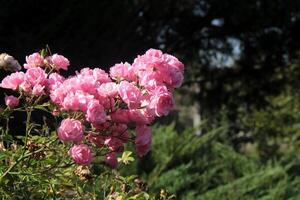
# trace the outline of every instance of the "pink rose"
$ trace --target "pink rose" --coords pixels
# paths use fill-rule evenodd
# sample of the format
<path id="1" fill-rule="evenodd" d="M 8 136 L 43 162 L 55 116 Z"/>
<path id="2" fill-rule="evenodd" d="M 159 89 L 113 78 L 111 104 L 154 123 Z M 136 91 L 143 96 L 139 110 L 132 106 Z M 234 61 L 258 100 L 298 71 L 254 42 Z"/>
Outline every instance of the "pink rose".
<path id="1" fill-rule="evenodd" d="M 64 87 L 57 87 L 59 88 L 54 88 L 54 89 L 50 91 L 50 95 L 51 101 L 55 103 L 55 104 L 62 105 L 65 97 L 66 96 L 66 92 Z"/>
<path id="2" fill-rule="evenodd" d="M 147 56 L 155 58 L 161 59 L 161 58 L 163 54 L 164 53 L 160 50 L 155 49 L 151 48 L 147 50 L 145 54 Z"/>
<path id="3" fill-rule="evenodd" d="M 103 94 L 100 91 L 96 96 L 95 94 L 95 98 L 100 102 L 101 102 L 101 103 L 105 109 L 112 109 L 114 107 L 115 103 L 115 102 L 114 98 L 108 96 Z"/>
<path id="4" fill-rule="evenodd" d="M 62 108 L 66 110 L 80 110 L 86 113 L 88 105 L 90 101 L 94 101 L 94 96 L 89 94 L 90 93 L 81 92 L 83 91 L 79 90 L 74 93 L 75 92 L 69 92 L 65 97 L 62 103 Z"/>
<path id="5" fill-rule="evenodd" d="M 105 161 L 111 168 L 116 168 L 118 164 L 117 158 L 115 153 L 108 153 L 110 154 L 106 154 Z"/>
<path id="6" fill-rule="evenodd" d="M 19 99 L 11 95 L 12 96 L 6 96 L 5 99 L 5 103 L 8 107 L 13 108 L 19 105 Z"/>
<path id="7" fill-rule="evenodd" d="M 44 63 L 44 58 L 38 53 L 33 53 L 32 55 L 28 56 L 26 56 L 26 64 L 24 64 L 24 68 L 27 69 L 33 68 L 36 67 L 41 67 Z"/>
<path id="8" fill-rule="evenodd" d="M 145 54 L 141 56 L 138 56 L 134 61 L 133 66 L 136 73 L 139 77 L 143 76 L 143 72 L 148 72 L 155 71 L 153 70 L 159 68 L 163 67 L 164 63 L 163 55 L 162 51 L 154 49 L 148 49 Z"/>
<path id="9" fill-rule="evenodd" d="M 77 75 L 88 76 L 93 76 L 93 69 L 87 68 L 82 68 L 78 74 L 78 72 L 76 73 Z"/>
<path id="10" fill-rule="evenodd" d="M 97 100 L 92 100 L 94 101 L 90 101 L 87 108 L 86 119 L 88 121 L 94 124 L 100 124 L 105 122 L 106 120 L 106 114 L 104 108 Z"/>
<path id="11" fill-rule="evenodd" d="M 109 131 L 110 128 L 112 124 L 110 121 L 106 121 L 105 123 L 99 124 L 92 124 L 92 127 L 96 129 L 101 132 L 105 132 Z"/>
<path id="12" fill-rule="evenodd" d="M 128 142 L 128 141 L 130 137 L 128 132 L 128 128 L 126 124 L 117 124 L 111 127 L 112 135 L 116 137 L 121 140 L 121 141 L 125 143 Z"/>
<path id="13" fill-rule="evenodd" d="M 100 85 L 100 86 L 97 90 L 98 94 L 106 96 L 113 97 L 117 96 L 118 92 L 118 87 L 116 83 L 112 82 L 106 82 L 108 83 L 104 83 Z"/>
<path id="14" fill-rule="evenodd" d="M 81 99 L 81 102 L 85 105 L 88 103 L 85 101 L 84 96 L 81 96 L 80 97 L 74 93 L 75 92 L 70 92 L 65 95 L 65 91 L 62 90 L 57 90 L 51 93 L 51 99 L 56 100 L 53 102 L 58 102 L 62 99 L 59 99 L 62 97 L 63 99 L 60 105 L 61 105 L 62 109 L 65 110 L 71 110 L 75 111 L 80 110 L 81 105 L 80 104 L 80 100 L 78 99 Z M 63 91 L 63 93 L 57 93 L 56 92 L 56 91 L 61 92 Z M 56 95 L 57 94 L 57 96 L 53 96 Z M 58 99 L 53 99 L 56 98 Z M 84 98 L 80 98 L 82 97 Z M 59 96 L 60 95 L 62 96 Z"/>
<path id="15" fill-rule="evenodd" d="M 129 110 L 125 109 L 119 109 L 117 110 L 110 115 L 112 121 L 115 122 L 120 123 L 124 123 L 126 124 L 130 122 L 129 115 Z"/>
<path id="16" fill-rule="evenodd" d="M 59 87 L 61 88 L 65 88 L 63 89 L 67 92 L 66 93 L 72 92 L 75 93 L 76 91 L 81 90 L 81 82 L 79 78 L 74 76 L 72 77 L 71 77 L 65 80 L 61 86 Z"/>
<path id="17" fill-rule="evenodd" d="M 47 81 L 47 87 L 51 90 L 52 90 L 59 87 L 63 82 L 64 82 L 65 78 L 57 73 L 51 73 L 49 76 L 48 80 Z"/>
<path id="18" fill-rule="evenodd" d="M 108 74 L 103 70 L 99 68 L 89 69 L 91 68 L 84 68 L 82 69 L 81 69 L 80 73 L 77 73 L 77 77 L 91 77 L 96 83 L 100 84 L 108 82 L 111 82 L 111 79 L 110 79 Z"/>
<path id="19" fill-rule="evenodd" d="M 162 80 L 163 82 L 163 79 L 160 73 L 156 72 L 153 72 L 149 73 L 144 73 L 142 77 L 140 77 L 139 82 L 140 85 L 145 87 L 146 89 L 150 91 L 154 90 L 157 86 L 159 86 L 163 85 Z"/>
<path id="20" fill-rule="evenodd" d="M 102 83 L 111 82 L 111 79 L 110 79 L 108 74 L 103 70 L 99 68 L 95 68 L 94 70 L 93 68 L 93 76 L 97 83 L 102 84 Z"/>
<path id="21" fill-rule="evenodd" d="M 166 64 L 172 67 L 174 67 L 178 69 L 183 73 L 184 69 L 184 67 L 183 63 L 179 61 L 176 57 L 173 56 L 168 54 L 164 54 L 163 57 L 164 60 Z"/>
<path id="22" fill-rule="evenodd" d="M 26 81 L 32 85 L 40 84 L 42 85 L 46 84 L 46 81 L 47 75 L 44 70 L 39 67 L 34 67 L 36 68 L 31 68 L 26 71 L 25 76 L 25 81 Z"/>
<path id="23" fill-rule="evenodd" d="M 23 82 L 19 85 L 19 89 L 24 92 L 28 94 L 31 94 L 32 90 L 32 85 L 29 83 L 25 81 Z"/>
<path id="24" fill-rule="evenodd" d="M 130 64 L 126 62 L 127 63 L 121 63 L 117 64 L 110 68 L 110 77 L 111 77 L 116 80 L 121 80 L 136 81 L 137 78 L 134 72 L 133 68 Z"/>
<path id="25" fill-rule="evenodd" d="M 93 76 L 89 76 L 87 75 L 85 76 L 77 75 L 76 80 L 76 85 L 71 85 L 72 88 L 76 90 L 81 90 L 83 91 L 94 95 L 97 94 L 97 88 L 99 84 L 97 84 L 97 83 Z M 74 81 L 73 79 L 72 83 Z"/>
<path id="26" fill-rule="evenodd" d="M 144 125 L 140 126 L 137 126 L 135 130 L 136 132 L 136 137 L 135 141 L 136 151 L 138 155 L 139 156 L 141 157 L 145 155 L 150 151 L 151 147 L 151 140 L 152 142 L 151 135 L 151 129 L 148 127 Z"/>
<path id="27" fill-rule="evenodd" d="M 87 165 L 91 164 L 92 160 L 93 160 L 92 151 L 87 145 L 83 144 L 78 144 L 80 145 L 75 145 L 69 150 L 69 154 L 75 162 L 76 163 L 82 165 Z"/>
<path id="28" fill-rule="evenodd" d="M 142 96 L 141 91 L 137 87 L 130 83 L 126 81 L 122 81 L 119 86 L 118 90 L 119 94 L 123 101 L 127 104 L 130 109 L 138 108 L 141 102 L 140 103 Z"/>
<path id="29" fill-rule="evenodd" d="M 58 137 L 63 141 L 81 142 L 82 141 L 84 137 L 83 132 L 84 132 L 84 128 L 80 121 L 78 120 L 68 118 L 63 120 L 62 121 L 60 126 L 58 129 Z"/>
<path id="30" fill-rule="evenodd" d="M 122 152 L 123 150 L 124 145 L 122 140 L 116 137 L 111 136 L 113 137 L 108 137 L 105 139 L 105 143 L 109 148 L 112 151 L 118 152 Z"/>
<path id="31" fill-rule="evenodd" d="M 156 88 L 156 89 L 153 96 L 150 99 L 150 103 L 148 107 L 148 109 L 152 111 L 159 117 L 163 115 L 167 115 L 173 108 L 175 104 L 172 94 L 169 92 L 165 86 L 160 86 Z"/>
<path id="32" fill-rule="evenodd" d="M 148 89 L 153 89 L 153 85 L 159 85 L 161 81 L 167 82 L 168 85 L 173 88 L 178 87 L 181 85 L 183 77 L 184 66 L 177 58 L 173 56 L 168 54 L 164 54 L 159 50 L 154 49 L 150 49 L 143 55 L 137 57 L 134 61 L 133 65 L 135 72 L 141 80 L 140 79 L 140 84 L 144 86 Z M 145 77 L 153 73 L 154 73 L 160 76 L 154 79 L 152 74 L 150 77 Z"/>
<path id="33" fill-rule="evenodd" d="M 68 59 L 61 55 L 55 54 L 50 57 L 51 64 L 52 64 L 56 67 L 54 68 L 58 70 L 60 69 L 67 70 L 69 65 L 70 65 L 70 63 Z"/>
<path id="34" fill-rule="evenodd" d="M 154 116 L 150 115 L 152 114 L 147 111 L 149 110 L 143 109 L 131 109 L 133 110 L 129 110 L 129 115 L 128 115 L 131 122 L 135 122 L 135 124 L 141 124 L 139 125 L 149 124 L 154 120 Z"/>
<path id="35" fill-rule="evenodd" d="M 94 144 L 98 147 L 100 148 L 104 146 L 105 138 L 103 136 L 99 135 L 97 135 L 90 133 L 87 137 L 90 142 Z"/>
<path id="36" fill-rule="evenodd" d="M 180 87 L 183 81 L 183 72 L 178 69 L 178 68 L 171 67 L 167 67 L 163 69 L 161 74 L 162 74 L 161 78 L 168 86 L 172 88 L 176 88 Z"/>
<path id="37" fill-rule="evenodd" d="M 15 72 L 8 76 L 3 79 L 0 86 L 3 88 L 15 90 L 20 86 L 20 84 L 24 82 L 24 78 L 25 76 L 23 72 Z"/>
<path id="38" fill-rule="evenodd" d="M 34 86 L 32 90 L 32 94 L 35 95 L 40 96 L 46 93 L 44 91 L 45 86 L 39 85 L 41 84 L 37 84 L 35 85 Z"/>

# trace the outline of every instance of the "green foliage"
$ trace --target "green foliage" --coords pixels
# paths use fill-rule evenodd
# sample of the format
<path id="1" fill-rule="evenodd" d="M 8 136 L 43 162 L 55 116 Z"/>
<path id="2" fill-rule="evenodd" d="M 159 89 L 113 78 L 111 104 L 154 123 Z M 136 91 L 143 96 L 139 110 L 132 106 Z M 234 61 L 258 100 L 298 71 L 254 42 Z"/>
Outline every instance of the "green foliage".
<path id="1" fill-rule="evenodd" d="M 298 95 L 294 94 L 292 96 L 291 92 L 286 92 L 278 96 L 268 98 L 269 105 L 263 109 L 253 109 L 250 115 L 245 118 L 241 125 L 241 129 L 248 130 L 241 135 L 247 135 L 253 137 L 254 143 L 260 156 L 265 158 L 276 157 L 280 159 L 282 156 L 299 150 L 300 145 L 299 141 L 300 135 L 300 116 L 299 112 L 300 106 L 300 99 Z"/>
<path id="2" fill-rule="evenodd" d="M 156 191 L 160 188 L 165 188 L 172 193 L 176 194 L 178 199 L 192 200 L 197 199 L 213 200 L 218 199 L 259 199 L 263 200 L 270 199 L 298 199 L 300 194 L 300 171 L 299 140 L 300 128 L 299 123 L 300 119 L 299 110 L 300 102 L 297 93 L 286 90 L 280 95 L 268 98 L 269 105 L 262 109 L 251 108 L 246 111 L 244 107 L 239 108 L 238 118 L 235 123 L 222 115 L 218 116 L 221 121 L 213 123 L 223 125 L 218 128 L 214 128 L 208 123 L 203 125 L 204 134 L 200 136 L 193 135 L 193 129 L 187 129 L 183 132 L 178 133 L 172 124 L 168 126 L 157 126 L 154 131 L 154 142 L 151 160 L 155 163 L 150 173 L 146 174 L 145 178 L 149 184 L 152 191 Z"/>
<path id="3" fill-rule="evenodd" d="M 99 160 L 90 167 L 77 167 L 66 155 L 67 144 L 57 141 L 55 132 L 50 132 L 46 125 L 31 124 L 27 128 L 31 133 L 29 137 L 18 136 L 19 143 L 27 143 L 26 149 L 21 145 L 15 146 L 15 138 L 8 134 L 5 127 L 1 128 L 3 141 L 6 145 L 0 153 L 0 175 L 1 173 L 0 193 L 4 199 L 64 199 L 68 198 L 87 199 L 175 199 L 174 193 L 177 199 L 191 200 L 240 199 L 278 200 L 283 199 L 297 200 L 300 196 L 300 160 L 299 143 L 300 133 L 299 116 L 300 99 L 297 93 L 289 88 L 280 95 L 267 98 L 268 106 L 261 108 L 247 108 L 240 106 L 236 121 L 228 120 L 226 110 L 213 120 L 209 120 L 202 125 L 203 132 L 201 136 L 194 135 L 194 129 L 188 128 L 181 132 L 176 131 L 175 124 L 155 126 L 153 130 L 153 147 L 150 156 L 141 162 L 133 159 L 131 151 L 125 151 L 119 159 L 122 169 L 114 171 L 108 168 Z M 139 179 L 135 174 L 140 175 L 143 180 Z M 61 160 L 62 156 L 68 159 Z M 143 170 L 143 165 L 148 168 Z M 130 146 L 126 148 L 132 150 Z"/>
<path id="4" fill-rule="evenodd" d="M 0 175 L 0 197 L 3 199 L 91 199 L 145 199 L 154 199 L 154 194 L 148 194 L 146 185 L 135 176 L 122 176 L 116 171 L 106 166 L 102 163 L 95 163 L 90 166 L 79 166 L 73 163 L 67 155 L 66 144 L 61 143 L 57 138 L 56 134 L 52 134 L 50 137 L 36 136 L 29 137 L 26 149 L 21 145 L 14 147 L 2 149 L 0 152 Z M 126 164 L 133 159 L 131 156 L 131 152 L 125 151 L 123 155 L 120 159 Z"/>
<path id="5" fill-rule="evenodd" d="M 20 108 L 20 111 L 26 111 L 27 117 L 25 131 L 25 135 L 20 135 L 14 136 L 10 134 L 9 126 L 9 121 L 13 120 L 12 111 L 8 107 L 0 113 L 0 118 L 5 122 L 5 126 L 1 126 L 0 149 L 0 195 L 1 199 L 101 199 L 116 199 L 121 200 L 126 199 L 137 200 L 141 199 L 150 200 L 157 197 L 163 200 L 171 199 L 173 195 L 148 193 L 147 185 L 134 175 L 122 176 L 117 170 L 113 170 L 105 164 L 103 159 L 94 160 L 93 164 L 89 166 L 78 166 L 68 155 L 68 151 L 72 144 L 62 142 L 58 139 L 56 131 L 51 131 L 50 125 L 45 120 L 43 124 L 38 124 L 32 121 L 31 117 L 34 109 L 48 111 L 48 104 L 44 104 L 37 106 L 31 106 Z M 119 159 L 120 163 L 126 165 L 133 161 L 132 152 L 125 150 Z M 56 120 L 55 118 L 51 123 Z"/>

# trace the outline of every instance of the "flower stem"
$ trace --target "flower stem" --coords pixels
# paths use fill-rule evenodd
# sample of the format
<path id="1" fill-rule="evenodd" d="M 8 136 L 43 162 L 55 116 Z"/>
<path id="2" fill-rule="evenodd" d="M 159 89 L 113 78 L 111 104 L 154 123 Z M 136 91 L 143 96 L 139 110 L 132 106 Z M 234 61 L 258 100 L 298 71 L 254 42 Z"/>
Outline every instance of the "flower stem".
<path id="1" fill-rule="evenodd" d="M 25 130 L 26 134 L 25 132 L 26 136 L 25 134 L 24 149 L 22 155 L 22 156 L 24 155 L 26 150 L 27 144 L 29 133 L 31 129 L 30 128 L 30 121 L 31 117 L 32 109 L 30 106 L 27 111 L 26 109 L 27 118 L 26 121 L 26 132 Z"/>

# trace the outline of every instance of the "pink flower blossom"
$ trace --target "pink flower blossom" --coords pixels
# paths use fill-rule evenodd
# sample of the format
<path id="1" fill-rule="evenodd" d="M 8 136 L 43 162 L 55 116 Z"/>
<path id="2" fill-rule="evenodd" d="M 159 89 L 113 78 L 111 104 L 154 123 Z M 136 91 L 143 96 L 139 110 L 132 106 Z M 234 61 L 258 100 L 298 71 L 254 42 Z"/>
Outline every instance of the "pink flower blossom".
<path id="1" fill-rule="evenodd" d="M 73 79 L 70 83 L 75 82 L 75 83 L 76 84 L 70 86 L 73 87 L 74 90 L 81 90 L 87 93 L 94 95 L 96 95 L 98 86 L 99 86 L 99 82 L 98 84 L 96 80 L 93 76 L 84 75 L 86 76 L 77 75 L 77 77 Z M 74 79 L 75 79 L 77 80 L 75 81 Z"/>
<path id="2" fill-rule="evenodd" d="M 41 84 L 37 84 L 35 85 L 34 86 L 32 90 L 32 94 L 35 95 L 40 96 L 46 93 L 44 91 L 45 86 L 39 85 Z"/>
<path id="3" fill-rule="evenodd" d="M 25 76 L 23 72 L 15 72 L 8 76 L 3 79 L 0 86 L 3 88 L 15 90 L 17 90 L 17 89 L 22 82 L 23 84 L 24 78 Z"/>
<path id="4" fill-rule="evenodd" d="M 47 74 L 46 74 L 44 70 L 39 67 L 34 67 L 36 68 L 31 68 L 26 71 L 25 76 L 25 81 L 26 81 L 32 85 L 34 86 L 34 85 L 38 84 L 45 85 L 46 83 Z"/>
<path id="5" fill-rule="evenodd" d="M 135 86 L 127 81 L 122 81 L 119 86 L 118 90 L 119 94 L 123 101 L 127 104 L 130 109 L 137 108 L 139 107 L 142 96 L 141 91 Z"/>
<path id="6" fill-rule="evenodd" d="M 161 87 L 157 87 L 155 92 L 153 96 L 151 97 L 149 107 L 148 105 L 148 109 L 152 111 L 159 117 L 165 115 L 167 115 L 170 111 L 174 107 L 175 103 L 172 95 L 165 86 L 159 86 Z"/>
<path id="7" fill-rule="evenodd" d="M 160 73 L 156 72 L 153 72 L 149 73 L 144 73 L 142 77 L 140 77 L 139 82 L 140 85 L 145 87 L 148 91 L 151 91 L 155 90 L 156 87 L 163 85 L 163 78 L 162 78 Z"/>
<path id="8" fill-rule="evenodd" d="M 81 116 L 79 120 L 68 118 L 63 120 L 57 130 L 59 140 L 77 143 L 69 150 L 69 154 L 76 163 L 83 165 L 89 165 L 93 158 L 91 146 L 102 148 L 109 152 L 104 158 L 106 163 L 113 168 L 118 166 L 117 153 L 121 153 L 124 149 L 125 144 L 131 139 L 131 129 L 135 129 L 136 135 L 135 140 L 135 144 L 137 155 L 141 157 L 145 155 L 150 151 L 152 138 L 151 137 L 151 130 L 148 126 L 154 121 L 155 117 L 159 117 L 168 114 L 175 104 L 172 94 L 173 90 L 181 85 L 183 81 L 184 65 L 175 57 L 155 49 L 149 49 L 145 54 L 137 57 L 132 65 L 128 63 L 120 63 L 111 67 L 109 74 L 99 68 L 83 68 L 73 76 L 66 79 L 57 73 L 52 73 L 48 76 L 42 68 L 44 65 L 51 66 L 57 70 L 62 69 L 67 70 L 70 63 L 68 59 L 61 55 L 55 54 L 44 59 L 39 53 L 35 53 L 25 58 L 27 63 L 23 66 L 28 70 L 25 74 L 21 72 L 14 73 L 3 79 L 0 86 L 4 88 L 16 90 L 19 89 L 25 96 L 36 95 L 45 95 L 45 97 L 50 97 L 51 101 L 56 105 L 53 111 L 53 115 L 63 116 L 61 112 L 72 115 L 72 111 L 82 112 L 85 116 Z M 16 97 L 8 96 L 5 100 L 6 105 L 12 108 L 18 105 L 19 101 Z M 84 124 L 79 121 L 84 119 Z M 80 144 L 78 143 L 86 143 L 90 145 Z M 84 136 L 85 131 L 89 134 Z M 88 129 L 84 130 L 86 125 Z"/>
<path id="9" fill-rule="evenodd" d="M 80 110 L 86 113 L 88 105 L 90 101 L 94 100 L 94 96 L 87 93 L 83 92 L 80 90 L 79 90 L 74 93 L 75 92 L 70 92 L 65 96 L 61 106 L 62 106 L 63 109 L 68 110 L 75 110 L 73 111 Z"/>
<path id="10" fill-rule="evenodd" d="M 51 90 L 53 90 L 57 88 L 64 82 L 65 78 L 59 74 L 57 73 L 51 73 L 49 76 L 48 80 L 47 81 L 47 87 Z"/>
<path id="11" fill-rule="evenodd" d="M 130 109 L 128 115 L 131 122 L 135 122 L 135 124 L 143 125 L 146 124 L 150 124 L 154 119 L 154 117 L 150 112 L 149 113 L 147 109 Z"/>
<path id="12" fill-rule="evenodd" d="M 105 138 L 103 136 L 99 135 L 97 135 L 90 133 L 87 137 L 89 141 L 90 142 L 94 144 L 98 147 L 100 148 L 104 146 Z"/>
<path id="13" fill-rule="evenodd" d="M 95 99 L 97 99 L 98 100 L 100 104 L 102 104 L 105 109 L 111 109 L 113 108 L 115 103 L 114 98 L 104 95 L 100 92 L 96 95 L 95 94 Z"/>
<path id="14" fill-rule="evenodd" d="M 86 119 L 88 121 L 94 124 L 101 124 L 105 122 L 106 120 L 106 114 L 104 110 L 104 107 L 96 100 L 92 100 L 94 101 L 90 101 L 87 108 Z"/>
<path id="15" fill-rule="evenodd" d="M 115 153 L 108 153 L 110 154 L 106 154 L 105 161 L 111 168 L 116 168 L 118 164 L 117 158 Z"/>
<path id="16" fill-rule="evenodd" d="M 117 64 L 110 68 L 110 75 L 113 79 L 118 80 L 136 81 L 137 79 L 136 75 L 135 75 L 133 67 L 128 63 L 127 62 L 125 63 L 121 63 Z"/>
<path id="17" fill-rule="evenodd" d="M 38 53 L 33 53 L 32 55 L 28 56 L 26 56 L 26 63 L 24 64 L 24 68 L 27 69 L 33 68 L 35 67 L 39 67 L 43 66 L 44 62 L 44 58 Z"/>
<path id="18" fill-rule="evenodd" d="M 100 84 L 104 83 L 111 82 L 111 79 L 110 79 L 108 74 L 103 70 L 99 68 L 95 68 L 94 70 L 93 68 L 93 76 L 98 83 Z"/>
<path id="19" fill-rule="evenodd" d="M 124 143 L 128 142 L 129 138 L 128 128 L 126 124 L 116 124 L 111 127 L 111 131 L 113 136 L 119 139 Z"/>
<path id="20" fill-rule="evenodd" d="M 54 89 L 50 91 L 50 97 L 51 101 L 55 103 L 56 104 L 61 106 L 63 103 L 64 99 L 66 95 L 66 92 L 64 87 L 57 87 L 59 88 L 54 88 Z"/>
<path id="21" fill-rule="evenodd" d="M 86 67 L 87 68 L 82 68 L 79 73 L 77 71 L 76 73 L 78 77 L 78 75 L 83 76 L 93 76 L 93 69 L 88 68 Z"/>
<path id="22" fill-rule="evenodd" d="M 82 165 L 87 165 L 91 164 L 92 160 L 93 160 L 92 151 L 89 146 L 88 146 L 84 144 L 78 144 L 80 145 L 75 145 L 69 150 L 69 154 L 75 162 L 76 163 Z"/>
<path id="23" fill-rule="evenodd" d="M 160 50 L 155 49 L 151 48 L 150 49 L 146 51 L 145 55 L 153 58 L 154 60 L 154 58 L 161 59 L 162 55 L 163 57 L 163 52 Z"/>
<path id="24" fill-rule="evenodd" d="M 77 77 L 92 77 L 92 78 L 96 83 L 100 84 L 108 82 L 111 82 L 111 80 L 108 75 L 105 71 L 99 68 L 89 69 L 91 68 L 84 68 L 82 69 L 81 69 L 80 73 L 77 73 Z"/>
<path id="25" fill-rule="evenodd" d="M 109 148 L 111 151 L 118 152 L 122 152 L 124 148 L 122 147 L 124 147 L 123 140 L 122 140 L 118 138 L 113 136 L 110 136 L 105 139 L 105 143 Z"/>
<path id="26" fill-rule="evenodd" d="M 164 54 L 163 57 L 164 61 L 168 64 L 166 65 L 174 67 L 178 69 L 183 73 L 184 69 L 184 67 L 183 63 L 179 61 L 176 57 L 173 56 L 168 54 Z"/>
<path id="27" fill-rule="evenodd" d="M 28 94 L 31 94 L 32 90 L 32 85 L 29 83 L 25 81 L 23 82 L 19 85 L 19 89 L 24 92 Z"/>
<path id="28" fill-rule="evenodd" d="M 111 122 L 107 121 L 105 123 L 99 124 L 91 124 L 94 126 L 92 127 L 100 131 L 108 131 L 108 130 L 111 126 Z"/>
<path id="29" fill-rule="evenodd" d="M 135 130 L 136 132 L 136 137 L 135 141 L 136 149 L 137 154 L 141 157 L 145 155 L 150 151 L 151 145 L 151 129 L 148 127 L 144 125 L 140 126 L 137 126 Z"/>
<path id="30" fill-rule="evenodd" d="M 130 122 L 129 115 L 129 110 L 125 109 L 119 109 L 117 110 L 110 115 L 112 121 L 115 122 L 120 123 L 124 123 L 126 124 Z"/>
<path id="31" fill-rule="evenodd" d="M 144 71 L 149 72 L 153 71 L 156 69 L 163 67 L 164 63 L 163 54 L 160 50 L 153 49 L 149 49 L 144 55 L 140 56 L 137 57 L 134 61 L 133 66 L 136 73 L 139 77 L 142 77 Z"/>
<path id="32" fill-rule="evenodd" d="M 178 87 L 182 84 L 183 78 L 184 66 L 177 58 L 173 56 L 168 54 L 164 54 L 159 50 L 154 49 L 150 49 L 143 55 L 137 57 L 134 61 L 133 66 L 137 75 L 140 79 L 140 85 L 145 86 L 149 90 L 153 90 L 154 87 L 164 82 L 168 85 L 168 87 L 174 88 Z"/>
<path id="33" fill-rule="evenodd" d="M 58 136 L 61 140 L 65 141 L 80 142 L 82 141 L 84 136 L 83 134 L 84 128 L 80 121 L 73 119 L 68 118 L 63 120 L 62 121 L 60 126 L 58 129 Z"/>
<path id="34" fill-rule="evenodd" d="M 67 70 L 69 65 L 70 65 L 70 63 L 68 59 L 61 55 L 55 54 L 50 57 L 51 64 L 53 64 L 55 68 L 55 69 L 59 70 L 60 69 Z"/>
<path id="35" fill-rule="evenodd" d="M 106 82 L 108 83 L 104 83 L 100 85 L 100 86 L 97 90 L 98 94 L 100 94 L 106 96 L 113 97 L 117 96 L 118 92 L 118 85 L 116 83 L 112 82 Z"/>
<path id="36" fill-rule="evenodd" d="M 13 108 L 18 106 L 19 104 L 19 100 L 18 98 L 11 95 L 10 96 L 6 96 L 5 99 L 5 103 L 8 107 Z"/>
<path id="37" fill-rule="evenodd" d="M 183 75 L 182 71 L 181 71 L 177 68 L 170 67 L 166 67 L 162 72 L 161 74 L 162 74 L 161 78 L 168 86 L 172 88 L 176 88 L 180 87 L 183 81 Z"/>

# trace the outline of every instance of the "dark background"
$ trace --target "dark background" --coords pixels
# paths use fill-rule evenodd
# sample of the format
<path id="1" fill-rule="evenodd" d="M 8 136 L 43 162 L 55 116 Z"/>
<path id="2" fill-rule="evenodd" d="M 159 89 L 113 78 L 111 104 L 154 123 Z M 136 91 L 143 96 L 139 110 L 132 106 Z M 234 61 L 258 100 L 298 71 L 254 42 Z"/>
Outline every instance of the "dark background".
<path id="1" fill-rule="evenodd" d="M 52 52 L 65 55 L 71 61 L 70 74 L 83 67 L 100 67 L 106 70 L 115 63 L 127 61 L 131 63 L 136 55 L 143 54 L 148 48 L 157 48 L 179 57 L 186 65 L 185 80 L 184 85 L 198 84 L 201 88 L 200 92 L 195 92 L 194 99 L 201 102 L 202 112 L 212 114 L 217 113 L 224 104 L 233 111 L 240 104 L 260 106 L 265 106 L 265 96 L 272 94 L 277 94 L 284 85 L 291 84 L 291 76 L 295 80 L 299 78 L 297 70 L 290 73 L 286 72 L 287 66 L 298 62 L 300 43 L 300 1 L 296 0 L 252 0 L 246 1 L 230 0 L 226 1 L 212 0 L 155 0 L 147 1 L 139 0 L 81 1 L 77 0 L 63 1 L 41 1 L 35 0 L 19 1 L 15 0 L 7 1 L 1 0 L 0 25 L 0 51 L 8 53 L 17 58 L 22 65 L 25 61 L 25 56 L 42 49 L 48 44 Z M 298 88 L 298 80 L 292 83 Z"/>

